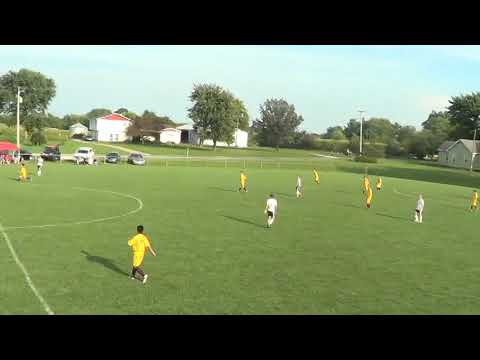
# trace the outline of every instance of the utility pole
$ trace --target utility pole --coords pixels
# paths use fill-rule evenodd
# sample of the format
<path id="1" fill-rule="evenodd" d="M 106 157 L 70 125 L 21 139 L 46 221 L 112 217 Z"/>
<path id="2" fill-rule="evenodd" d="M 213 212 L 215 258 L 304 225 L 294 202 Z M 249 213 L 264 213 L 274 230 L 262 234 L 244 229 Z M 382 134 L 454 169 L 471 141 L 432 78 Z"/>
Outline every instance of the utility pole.
<path id="1" fill-rule="evenodd" d="M 20 104 L 22 101 L 21 95 L 20 95 L 23 90 L 22 91 L 20 87 L 17 87 L 17 130 L 16 134 L 17 146 L 17 162 L 20 162 Z"/>
<path id="2" fill-rule="evenodd" d="M 360 115 L 360 143 L 359 154 L 362 155 L 363 151 L 362 152 L 363 148 L 363 113 L 365 113 L 365 110 L 358 110 L 358 111 Z"/>

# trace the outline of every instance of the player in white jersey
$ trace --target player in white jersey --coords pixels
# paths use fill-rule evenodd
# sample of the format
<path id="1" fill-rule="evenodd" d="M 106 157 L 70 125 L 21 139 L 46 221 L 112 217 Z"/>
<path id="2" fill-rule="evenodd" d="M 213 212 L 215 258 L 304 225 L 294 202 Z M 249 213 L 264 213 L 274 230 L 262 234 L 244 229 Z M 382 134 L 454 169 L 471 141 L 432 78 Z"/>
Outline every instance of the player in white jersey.
<path id="1" fill-rule="evenodd" d="M 264 213 L 267 214 L 267 226 L 269 229 L 272 225 L 275 219 L 277 213 L 278 207 L 278 203 L 274 196 L 274 194 L 271 194 L 269 198 L 267 200 L 266 207 Z"/>
<path id="2" fill-rule="evenodd" d="M 303 197 L 303 182 L 301 177 L 299 176 L 297 176 L 296 194 L 297 198 Z"/>
<path id="3" fill-rule="evenodd" d="M 415 211 L 415 222 L 420 223 L 422 223 L 423 212 L 424 208 L 424 200 L 421 193 L 419 196 L 419 197 Z"/>
<path id="4" fill-rule="evenodd" d="M 41 176 L 43 165 L 44 160 L 43 159 L 40 155 L 37 159 L 37 175 L 40 176 Z"/>

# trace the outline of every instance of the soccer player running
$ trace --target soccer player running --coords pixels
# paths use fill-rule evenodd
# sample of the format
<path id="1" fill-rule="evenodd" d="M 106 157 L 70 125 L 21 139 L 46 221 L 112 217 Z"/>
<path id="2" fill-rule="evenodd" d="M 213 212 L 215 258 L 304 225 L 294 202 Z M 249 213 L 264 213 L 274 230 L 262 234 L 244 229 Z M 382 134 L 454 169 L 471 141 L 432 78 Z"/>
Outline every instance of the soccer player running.
<path id="1" fill-rule="evenodd" d="M 297 176 L 296 193 L 296 197 L 299 198 L 303 198 L 303 182 L 301 177 L 299 176 Z"/>
<path id="2" fill-rule="evenodd" d="M 368 209 L 369 207 L 370 209 L 373 196 L 373 192 L 371 186 L 369 185 L 367 190 L 366 191 L 367 196 L 366 201 L 366 205 Z"/>
<path id="3" fill-rule="evenodd" d="M 379 175 L 379 177 L 377 177 L 376 184 L 377 191 L 380 191 L 382 187 L 383 183 L 382 184 L 382 179 Z"/>
<path id="4" fill-rule="evenodd" d="M 478 194 L 476 190 L 473 190 L 471 201 L 470 212 L 479 210 L 478 209 Z"/>
<path id="5" fill-rule="evenodd" d="M 244 171 L 241 171 L 240 174 L 240 185 L 241 185 L 238 191 L 241 191 L 248 192 L 247 187 L 247 183 L 248 179 Z"/>
<path id="6" fill-rule="evenodd" d="M 314 175 L 314 179 L 317 185 L 318 183 L 319 185 L 319 174 L 317 170 L 318 169 L 314 169 L 313 171 Z"/>
<path id="7" fill-rule="evenodd" d="M 267 228 L 271 228 L 272 225 L 275 219 L 278 209 L 278 203 L 274 196 L 274 194 L 271 194 L 269 198 L 267 200 L 266 207 L 264 211 L 265 214 L 267 214 Z"/>
<path id="8" fill-rule="evenodd" d="M 365 175 L 364 178 L 364 184 L 363 182 L 364 187 L 363 192 L 364 194 L 368 192 L 368 188 L 370 187 L 370 181 L 367 175 Z"/>
<path id="9" fill-rule="evenodd" d="M 28 173 L 27 168 L 26 168 L 24 163 L 21 164 L 20 172 L 19 181 L 23 182 L 27 181 L 28 177 Z"/>
<path id="10" fill-rule="evenodd" d="M 132 247 L 133 253 L 133 264 L 131 276 L 132 279 L 135 279 L 136 273 L 140 274 L 142 278 L 141 280 L 144 285 L 148 278 L 148 274 L 145 274 L 141 267 L 142 266 L 146 250 L 148 249 L 153 256 L 156 256 L 156 253 L 151 244 L 148 238 L 144 233 L 144 227 L 141 225 L 137 225 L 137 234 L 132 238 L 128 242 L 128 246 Z"/>
<path id="11" fill-rule="evenodd" d="M 37 176 L 41 176 L 42 172 L 43 165 L 44 161 L 42 157 L 40 155 L 37 160 Z"/>
<path id="12" fill-rule="evenodd" d="M 419 197 L 415 211 L 415 222 L 420 223 L 422 223 L 423 217 L 424 204 L 424 200 L 422 196 L 422 194 L 420 194 Z"/>

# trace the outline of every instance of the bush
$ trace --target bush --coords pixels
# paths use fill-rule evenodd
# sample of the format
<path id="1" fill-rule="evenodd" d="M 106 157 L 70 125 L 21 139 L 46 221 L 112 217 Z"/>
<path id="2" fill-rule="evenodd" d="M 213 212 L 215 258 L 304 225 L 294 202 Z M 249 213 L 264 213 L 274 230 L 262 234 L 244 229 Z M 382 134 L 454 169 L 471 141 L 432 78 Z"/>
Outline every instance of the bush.
<path id="1" fill-rule="evenodd" d="M 378 163 L 378 159 L 370 156 L 362 155 L 358 155 L 360 156 L 356 156 L 354 159 L 355 162 L 372 163 Z"/>
<path id="2" fill-rule="evenodd" d="M 34 132 L 33 132 L 30 139 L 33 146 L 34 145 L 40 145 L 45 144 L 48 142 L 44 133 L 40 131 L 36 131 Z"/>

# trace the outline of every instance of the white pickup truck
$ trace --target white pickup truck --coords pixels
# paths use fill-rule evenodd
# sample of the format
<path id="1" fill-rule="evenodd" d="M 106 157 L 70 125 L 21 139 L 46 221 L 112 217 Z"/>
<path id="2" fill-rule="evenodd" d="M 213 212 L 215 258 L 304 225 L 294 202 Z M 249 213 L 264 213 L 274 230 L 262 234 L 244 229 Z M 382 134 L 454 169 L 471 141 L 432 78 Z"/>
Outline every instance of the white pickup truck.
<path id="1" fill-rule="evenodd" d="M 95 154 L 93 149 L 89 147 L 81 147 L 75 152 L 74 157 L 77 163 L 77 164 L 82 163 L 86 163 L 90 165 L 93 164 Z"/>

